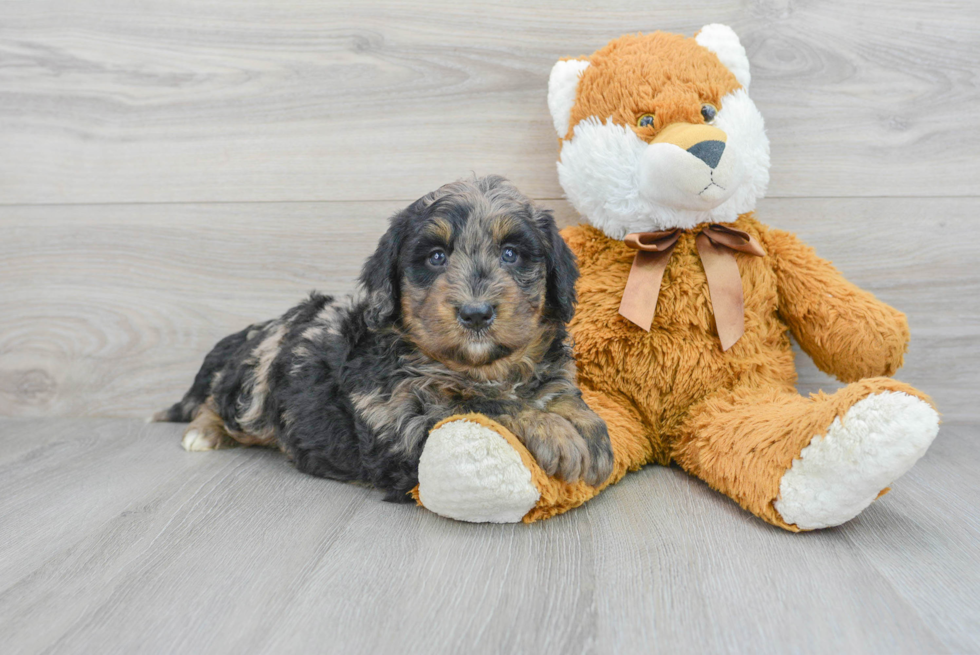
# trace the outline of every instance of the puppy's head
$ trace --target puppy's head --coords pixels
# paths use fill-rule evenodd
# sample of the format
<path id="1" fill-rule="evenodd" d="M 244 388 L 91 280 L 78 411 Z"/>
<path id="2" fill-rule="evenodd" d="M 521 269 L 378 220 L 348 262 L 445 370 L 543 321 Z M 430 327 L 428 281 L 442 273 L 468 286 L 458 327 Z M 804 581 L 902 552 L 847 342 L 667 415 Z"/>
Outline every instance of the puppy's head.
<path id="1" fill-rule="evenodd" d="M 369 300 L 367 322 L 373 330 L 398 325 L 423 352 L 457 370 L 481 371 L 481 377 L 503 376 L 509 365 L 528 358 L 538 360 L 574 312 L 574 284 L 578 274 L 573 255 L 558 233 L 551 212 L 538 208 L 502 177 L 491 176 L 448 184 L 422 198 L 394 217 L 375 254 L 366 263 L 360 279 Z"/>

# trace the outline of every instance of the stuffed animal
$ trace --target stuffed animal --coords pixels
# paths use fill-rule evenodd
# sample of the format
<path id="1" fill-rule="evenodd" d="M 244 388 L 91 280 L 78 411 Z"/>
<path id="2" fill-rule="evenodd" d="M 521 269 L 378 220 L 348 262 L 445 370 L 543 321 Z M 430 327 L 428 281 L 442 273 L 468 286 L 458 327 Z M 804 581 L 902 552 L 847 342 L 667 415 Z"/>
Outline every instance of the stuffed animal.
<path id="1" fill-rule="evenodd" d="M 433 429 L 421 458 L 417 496 L 425 507 L 446 516 L 469 521 L 534 521 L 575 507 L 643 465 L 676 463 L 766 522 L 794 532 L 839 525 L 859 514 L 922 456 L 938 433 L 938 415 L 927 395 L 889 377 L 901 366 L 909 335 L 905 316 L 852 284 L 792 234 L 762 225 L 753 213 L 769 182 L 769 148 L 762 117 L 749 96 L 750 70 L 746 53 L 734 32 L 724 25 L 707 25 L 693 38 L 660 32 L 619 37 L 588 57 L 558 61 L 549 77 L 548 104 L 560 142 L 559 179 L 567 197 L 587 222 L 562 232 L 580 264 L 577 314 L 571 325 L 583 398 L 607 422 L 615 454 L 615 471 L 603 485 L 568 484 L 546 476 L 516 438 L 505 429 L 481 416 L 453 417 Z M 793 388 L 796 378 L 790 333 L 822 370 L 849 384 L 835 393 L 802 397 Z"/>

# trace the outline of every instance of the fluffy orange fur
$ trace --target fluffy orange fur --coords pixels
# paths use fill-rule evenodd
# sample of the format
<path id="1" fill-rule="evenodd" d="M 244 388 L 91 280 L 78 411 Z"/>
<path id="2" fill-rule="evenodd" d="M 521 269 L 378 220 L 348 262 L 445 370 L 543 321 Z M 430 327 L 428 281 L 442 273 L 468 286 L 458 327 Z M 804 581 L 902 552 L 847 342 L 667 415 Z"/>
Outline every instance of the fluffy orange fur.
<path id="1" fill-rule="evenodd" d="M 568 137 L 577 123 L 589 117 L 611 118 L 613 122 L 633 129 L 643 139 L 650 142 L 664 126 L 674 123 L 704 123 L 700 110 L 703 103 L 708 102 L 720 109 L 722 97 L 741 86 L 733 75 L 716 57 L 693 40 L 679 35 L 658 32 L 653 34 L 626 35 L 611 42 L 588 58 L 594 65 L 585 70 L 579 83 L 578 100 L 572 109 Z M 647 127 L 637 126 L 637 118 L 648 113 L 655 114 L 654 124 Z"/>
<path id="2" fill-rule="evenodd" d="M 930 402 L 921 392 L 886 377 L 900 368 L 910 333 L 904 315 L 852 284 L 792 234 L 763 226 L 748 212 L 731 225 L 754 236 L 766 251 L 764 258 L 735 253 L 744 292 L 744 335 L 726 352 L 720 346 L 704 271 L 694 241 L 702 225 L 684 233 L 677 243 L 664 275 L 651 331 L 642 331 L 617 313 L 635 251 L 592 226 L 580 225 L 563 230 L 564 238 L 579 259 L 578 311 L 569 328 L 575 344 L 579 384 L 586 402 L 607 422 L 615 456 L 614 474 L 602 485 L 567 484 L 546 476 L 516 438 L 500 425 L 479 419 L 502 435 L 518 451 L 542 497 L 524 519 L 528 522 L 558 514 L 584 502 L 629 472 L 649 463 L 676 463 L 769 523 L 794 532 L 774 508 L 782 476 L 814 437 L 825 435 L 833 422 L 861 399 L 886 391 L 903 392 Z M 711 52 L 683 36 L 657 33 L 620 37 L 589 57 L 592 64 L 582 75 L 566 139 L 576 124 L 589 117 L 610 118 L 649 142 L 669 123 L 704 123 L 699 110 L 705 101 L 719 106 L 724 95 L 741 87 L 733 75 Z M 851 384 L 835 393 L 801 397 L 795 390 L 796 375 L 790 332 L 821 370 Z M 656 124 L 639 128 L 636 118 L 652 112 Z"/>
<path id="3" fill-rule="evenodd" d="M 769 253 L 764 258 L 736 255 L 744 284 L 746 332 L 728 352 L 721 351 L 713 322 L 706 281 L 694 243 L 695 230 L 682 235 L 665 273 L 656 316 L 650 332 L 640 331 L 618 314 L 618 303 L 635 251 L 589 226 L 568 227 L 562 234 L 578 256 L 582 272 L 578 287 L 579 311 L 571 326 L 579 369 L 579 380 L 586 402 L 607 422 L 615 455 L 614 473 L 601 487 L 566 483 L 546 476 L 516 438 L 504 428 L 484 418 L 471 418 L 498 431 L 520 454 L 542 498 L 523 520 L 528 522 L 552 516 L 578 506 L 629 472 L 649 463 L 668 464 L 673 461 L 764 520 L 793 532 L 799 529 L 784 522 L 773 507 L 782 475 L 814 436 L 824 435 L 833 421 L 862 398 L 884 391 L 901 391 L 928 401 L 927 397 L 910 386 L 884 377 L 900 367 L 909 333 L 904 316 L 845 280 L 833 267 L 788 233 L 767 228 L 746 214 L 733 225 L 755 236 Z M 797 394 L 789 331 L 824 370 L 844 380 L 861 380 L 831 395 L 820 393 L 805 399 Z M 832 316 L 835 329 L 826 328 Z"/>

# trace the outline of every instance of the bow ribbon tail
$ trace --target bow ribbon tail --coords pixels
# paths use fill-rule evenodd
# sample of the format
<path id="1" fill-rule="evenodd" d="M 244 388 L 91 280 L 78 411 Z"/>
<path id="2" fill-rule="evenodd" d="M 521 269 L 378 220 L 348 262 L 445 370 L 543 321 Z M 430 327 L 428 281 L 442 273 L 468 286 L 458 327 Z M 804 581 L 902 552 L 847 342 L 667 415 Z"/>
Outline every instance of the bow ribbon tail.
<path id="1" fill-rule="evenodd" d="M 637 250 L 622 297 L 619 311 L 621 315 L 645 331 L 649 332 L 653 321 L 663 276 L 676 242 L 661 251 L 653 251 Z"/>
<path id="2" fill-rule="evenodd" d="M 741 277 L 733 251 L 724 245 L 715 242 L 704 232 L 696 237 L 696 244 L 706 277 L 717 330 L 723 351 L 730 349 L 744 334 L 744 301 Z"/>

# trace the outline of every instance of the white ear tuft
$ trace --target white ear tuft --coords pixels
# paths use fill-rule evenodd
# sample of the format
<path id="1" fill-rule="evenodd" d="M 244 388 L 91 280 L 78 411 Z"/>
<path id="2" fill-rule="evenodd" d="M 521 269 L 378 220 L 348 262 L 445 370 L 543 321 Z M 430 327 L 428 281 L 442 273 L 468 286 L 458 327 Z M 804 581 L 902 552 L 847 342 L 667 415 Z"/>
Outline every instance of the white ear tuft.
<path id="1" fill-rule="evenodd" d="M 733 73 L 740 84 L 748 91 L 751 78 L 749 62 L 746 52 L 735 33 L 730 27 L 720 24 L 710 24 L 703 27 L 695 38 L 697 43 L 714 53 L 725 66 Z"/>
<path id="2" fill-rule="evenodd" d="M 559 138 L 564 139 L 569 129 L 571 110 L 575 103 L 577 89 L 579 80 L 582 74 L 589 65 L 589 60 L 564 60 L 556 62 L 550 74 L 548 89 L 548 106 L 554 122 L 554 126 Z"/>

